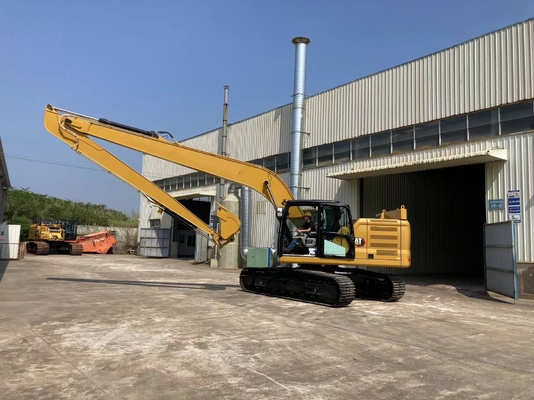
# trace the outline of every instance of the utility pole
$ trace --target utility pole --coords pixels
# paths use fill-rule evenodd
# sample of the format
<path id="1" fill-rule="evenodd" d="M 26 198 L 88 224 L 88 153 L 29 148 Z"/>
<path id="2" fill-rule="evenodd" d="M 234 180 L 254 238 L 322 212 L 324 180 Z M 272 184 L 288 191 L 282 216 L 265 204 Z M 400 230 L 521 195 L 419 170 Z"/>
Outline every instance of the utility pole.
<path id="1" fill-rule="evenodd" d="M 221 155 L 227 156 L 227 141 L 228 129 L 227 125 L 228 119 L 228 108 L 229 86 L 225 84 L 224 89 L 224 94 L 223 115 L 222 138 Z M 220 201 L 224 196 L 224 189 L 225 181 L 221 177 L 220 182 Z"/>
<path id="2" fill-rule="evenodd" d="M 227 146 L 228 124 L 228 106 L 229 90 L 229 86 L 225 84 L 224 89 L 223 117 L 223 123 L 221 137 L 221 146 L 220 150 L 222 156 L 227 156 Z M 217 197 L 217 202 L 220 203 L 225 196 L 225 180 L 222 178 L 220 178 Z M 217 232 L 220 233 L 220 225 L 217 217 L 214 215 L 214 227 Z"/>

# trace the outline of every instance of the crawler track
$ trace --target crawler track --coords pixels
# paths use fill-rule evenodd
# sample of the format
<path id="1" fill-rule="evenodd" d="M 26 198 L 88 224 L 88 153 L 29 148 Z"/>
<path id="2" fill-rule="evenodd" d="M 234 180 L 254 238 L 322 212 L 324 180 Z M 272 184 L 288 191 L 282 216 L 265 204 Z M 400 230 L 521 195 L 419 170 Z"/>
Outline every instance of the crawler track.
<path id="1" fill-rule="evenodd" d="M 26 251 L 31 254 L 39 255 L 60 254 L 69 254 L 75 256 L 82 255 L 83 251 L 83 245 L 79 243 L 61 242 L 32 241 L 31 241 L 26 244 Z"/>
<path id="2" fill-rule="evenodd" d="M 348 306 L 355 297 L 355 289 L 352 280 L 346 276 L 333 274 L 321 271 L 314 271 L 303 269 L 297 269 L 279 267 L 275 268 L 256 269 L 250 268 L 243 269 L 240 275 L 240 283 L 241 287 L 244 291 L 254 293 L 301 301 L 334 307 L 341 307 Z"/>
<path id="3" fill-rule="evenodd" d="M 405 284 L 401 277 L 396 275 L 386 274 L 355 268 L 344 268 L 337 266 L 301 265 L 299 269 L 285 268 L 245 269 L 241 272 L 240 285 L 244 291 L 309 302 L 337 307 L 347 306 L 353 299 L 362 299 L 389 302 L 399 301 L 405 295 Z M 350 302 L 347 297 L 350 292 L 353 295 Z M 353 284 L 348 286 L 347 278 Z"/>
<path id="4" fill-rule="evenodd" d="M 35 242 L 31 241 L 33 242 L 28 242 L 26 245 L 26 251 L 31 254 L 42 255 L 48 255 L 50 251 L 50 247 L 47 242 L 41 242 L 39 241 Z"/>
<path id="5" fill-rule="evenodd" d="M 400 300 L 405 294 L 405 284 L 400 276 L 389 274 L 384 274 L 357 268 L 346 275 L 354 282 L 356 290 L 356 298 L 382 301 L 389 302 L 395 302 Z"/>
<path id="6" fill-rule="evenodd" d="M 82 255 L 83 251 L 83 245 L 79 243 L 69 243 L 69 253 L 72 255 Z"/>

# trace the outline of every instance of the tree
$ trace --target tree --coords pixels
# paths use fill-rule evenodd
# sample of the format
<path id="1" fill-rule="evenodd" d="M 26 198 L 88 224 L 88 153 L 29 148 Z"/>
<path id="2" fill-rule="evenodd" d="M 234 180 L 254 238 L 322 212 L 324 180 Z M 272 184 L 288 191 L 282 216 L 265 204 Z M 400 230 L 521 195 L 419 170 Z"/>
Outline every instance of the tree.
<path id="1" fill-rule="evenodd" d="M 80 225 L 96 225 L 105 226 L 128 227 L 137 226 L 137 217 L 134 218 L 134 212 L 129 216 L 123 212 L 111 209 L 105 205 L 101 204 L 86 203 L 53 197 L 32 192 L 27 188 L 15 188 L 7 191 L 4 214 L 3 218 L 4 222 L 15 224 L 20 224 L 29 229 L 29 225 L 38 218 L 59 220 L 60 219 L 76 219 Z"/>

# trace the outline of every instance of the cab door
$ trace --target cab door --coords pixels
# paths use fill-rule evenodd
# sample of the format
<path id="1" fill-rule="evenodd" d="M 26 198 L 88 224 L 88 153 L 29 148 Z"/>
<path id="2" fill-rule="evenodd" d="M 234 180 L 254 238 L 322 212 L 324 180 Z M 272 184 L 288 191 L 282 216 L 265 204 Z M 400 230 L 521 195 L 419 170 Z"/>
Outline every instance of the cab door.
<path id="1" fill-rule="evenodd" d="M 327 258 L 354 258 L 354 237 L 352 219 L 350 210 L 347 206 L 331 204 L 323 204 L 319 225 L 319 256 Z"/>

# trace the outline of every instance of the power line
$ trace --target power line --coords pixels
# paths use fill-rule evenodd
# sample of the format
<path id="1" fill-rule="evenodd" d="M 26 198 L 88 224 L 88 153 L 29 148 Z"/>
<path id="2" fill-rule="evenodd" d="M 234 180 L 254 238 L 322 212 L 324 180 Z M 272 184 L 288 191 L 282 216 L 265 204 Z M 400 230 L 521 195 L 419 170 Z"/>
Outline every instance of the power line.
<path id="1" fill-rule="evenodd" d="M 249 111 L 237 106 L 229 104 L 229 108 L 232 108 L 240 110 L 250 114 L 254 114 L 253 112 Z"/>
<path id="2" fill-rule="evenodd" d="M 22 156 L 10 155 L 5 155 L 6 158 L 10 158 L 17 159 L 34 162 L 46 164 L 55 165 L 74 168 L 84 169 L 98 171 L 103 171 L 102 169 L 87 167 L 79 165 L 69 164 L 46 160 L 31 158 Z"/>
<path id="3" fill-rule="evenodd" d="M 223 112 L 223 110 L 221 110 L 218 117 L 217 118 L 213 127 L 212 130 L 215 129 L 221 116 Z"/>
<path id="4" fill-rule="evenodd" d="M 82 169 L 95 171 L 102 172 L 107 172 L 103 169 L 99 168 L 95 168 L 78 165 L 72 164 L 62 163 L 54 161 L 35 158 L 27 157 L 26 156 L 12 155 L 5 154 L 5 158 L 10 158 L 39 163 L 53 165 L 61 166 L 65 167 Z M 160 179 L 164 179 L 168 177 L 158 175 L 144 174 L 143 176 L 147 177 L 151 177 Z"/>

